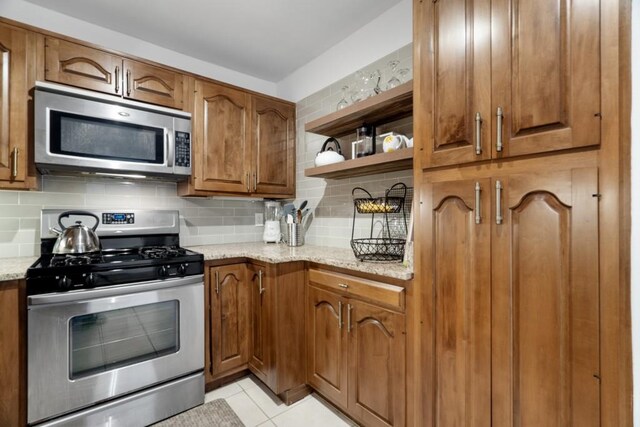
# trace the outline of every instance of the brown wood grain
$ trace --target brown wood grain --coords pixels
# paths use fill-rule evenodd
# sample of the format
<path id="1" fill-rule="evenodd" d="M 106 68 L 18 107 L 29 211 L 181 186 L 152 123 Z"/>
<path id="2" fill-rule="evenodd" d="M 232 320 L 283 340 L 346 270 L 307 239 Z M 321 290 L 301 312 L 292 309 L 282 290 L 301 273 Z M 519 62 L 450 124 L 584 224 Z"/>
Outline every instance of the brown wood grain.
<path id="1" fill-rule="evenodd" d="M 209 290 L 211 302 L 212 330 L 211 340 L 213 344 L 212 350 L 213 376 L 218 376 L 223 373 L 246 365 L 249 359 L 250 323 L 249 284 L 246 279 L 246 268 L 244 263 L 210 268 L 208 278 L 210 283 Z"/>
<path id="2" fill-rule="evenodd" d="M 26 425 L 26 405 L 27 401 L 26 376 L 26 298 L 24 290 L 24 282 L 16 281 L 0 282 L 0 321 L 2 325 L 0 332 L 0 426 L 17 426 Z"/>
<path id="3" fill-rule="evenodd" d="M 339 137 L 355 132 L 356 128 L 365 124 L 376 125 L 382 123 L 388 123 L 395 120 L 411 116 L 413 109 L 413 87 L 412 82 L 407 82 L 397 87 L 351 105 L 343 109 L 311 121 L 305 124 L 305 131 L 328 136 Z"/>
<path id="4" fill-rule="evenodd" d="M 266 195 L 270 193 L 295 195 L 295 108 L 289 104 L 262 97 L 254 96 L 252 100 L 252 127 L 253 153 L 251 192 Z"/>
<path id="5" fill-rule="evenodd" d="M 429 188 L 432 221 L 426 221 L 431 230 L 431 270 L 425 282 L 434 292 L 434 335 L 435 355 L 434 402 L 433 425 L 444 425 L 491 426 L 491 273 L 490 250 L 491 210 L 490 206 L 491 182 L 485 179 L 433 183 Z M 480 198 L 476 200 L 476 183 L 480 186 Z M 480 221 L 476 224 L 476 214 L 480 214 Z"/>
<path id="6" fill-rule="evenodd" d="M 366 426 L 405 426 L 405 365 L 405 315 L 352 299 L 347 301 L 347 319 L 348 359 L 348 412 Z"/>
<path id="7" fill-rule="evenodd" d="M 305 177 L 317 177 L 331 179 L 343 179 L 353 177 L 411 169 L 413 162 L 413 147 L 409 148 L 403 149 L 388 153 L 381 153 L 369 156 L 353 159 L 346 160 L 342 162 L 316 167 L 305 169 Z"/>
<path id="8" fill-rule="evenodd" d="M 124 80 L 123 91 L 124 97 L 177 109 L 183 109 L 183 82 L 184 76 L 179 73 L 145 63 L 128 59 L 123 59 Z"/>
<path id="9" fill-rule="evenodd" d="M 249 368 L 258 378 L 273 390 L 276 388 L 275 355 L 274 342 L 275 338 L 274 323 L 274 307 L 276 299 L 274 277 L 268 275 L 266 264 L 251 263 L 247 265 L 247 279 L 250 286 L 251 303 L 251 334 Z M 262 271 L 262 282 L 260 286 L 260 271 Z M 264 290 L 261 294 L 260 290 L 261 285 Z"/>
<path id="10" fill-rule="evenodd" d="M 33 133 L 32 128 L 29 90 L 35 81 L 36 52 L 35 45 L 35 35 L 19 28 L 2 24 L 0 28 L 0 188 L 27 189 L 36 187 L 33 177 L 34 172 L 30 166 L 30 143 Z M 13 151 L 18 150 L 17 176 L 12 176 L 13 162 Z"/>
<path id="11" fill-rule="evenodd" d="M 250 98 L 245 92 L 198 80 L 195 83 L 195 105 L 192 126 L 196 151 L 192 162 L 198 165 L 193 173 L 194 188 L 198 190 L 212 190 L 242 193 L 248 193 L 251 152 L 250 131 L 251 127 L 250 106 Z"/>
<path id="12" fill-rule="evenodd" d="M 597 171 L 593 169 L 576 169 L 551 173 L 543 179 L 536 175 L 519 175 L 499 177 L 504 187 L 502 200 L 504 224 L 492 226 L 492 364 L 493 368 L 492 395 L 492 420 L 499 425 L 599 425 L 600 408 L 599 353 L 599 296 L 597 231 L 598 199 L 592 195 L 597 193 Z"/>
<path id="13" fill-rule="evenodd" d="M 573 2 L 553 0 L 513 3 L 507 0 L 493 0 L 491 22 L 492 94 L 492 113 L 495 117 L 497 107 L 503 107 L 504 119 L 502 130 L 504 150 L 498 154 L 493 143 L 493 157 L 506 157 L 600 144 L 601 109 L 600 104 L 600 51 L 597 47 L 600 39 L 600 6 L 598 1 Z M 496 138 L 495 118 L 492 140 Z"/>
<path id="14" fill-rule="evenodd" d="M 306 327 L 307 335 L 307 383 L 322 393 L 325 397 L 346 411 L 348 403 L 347 388 L 347 350 L 345 313 L 346 300 L 335 293 L 309 285 L 307 293 Z"/>
<path id="15" fill-rule="evenodd" d="M 340 273 L 324 270 L 314 269 L 310 269 L 308 273 L 308 279 L 310 283 L 316 286 L 326 287 L 330 290 L 349 296 L 356 296 L 375 303 L 397 310 L 403 311 L 405 307 L 405 288 L 397 286 Z"/>
<path id="16" fill-rule="evenodd" d="M 115 95 L 123 95 L 122 75 L 123 71 L 122 58 L 107 52 L 48 36 L 45 40 L 45 57 L 46 65 L 45 76 L 48 81 L 70 85 Z"/>

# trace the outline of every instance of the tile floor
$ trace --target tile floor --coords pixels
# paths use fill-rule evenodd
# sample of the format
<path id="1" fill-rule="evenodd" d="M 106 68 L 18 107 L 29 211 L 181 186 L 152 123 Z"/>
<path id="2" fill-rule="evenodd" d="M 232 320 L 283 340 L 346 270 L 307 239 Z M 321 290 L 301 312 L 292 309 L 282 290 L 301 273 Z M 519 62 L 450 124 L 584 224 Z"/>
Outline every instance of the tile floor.
<path id="1" fill-rule="evenodd" d="M 248 427 L 262 426 L 293 427 L 303 426 L 307 427 L 349 427 L 357 425 L 321 399 L 315 394 L 310 395 L 292 405 L 287 406 L 263 384 L 252 375 L 250 375 L 205 394 L 205 402 L 220 398 L 224 398 L 233 409 L 244 424 Z"/>

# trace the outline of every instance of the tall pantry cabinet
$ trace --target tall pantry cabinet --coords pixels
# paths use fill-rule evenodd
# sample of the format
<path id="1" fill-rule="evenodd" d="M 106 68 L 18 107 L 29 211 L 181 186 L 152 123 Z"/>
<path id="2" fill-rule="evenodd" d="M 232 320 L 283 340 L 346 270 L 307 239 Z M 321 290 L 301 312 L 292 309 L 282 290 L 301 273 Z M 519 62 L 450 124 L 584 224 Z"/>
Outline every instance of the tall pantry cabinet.
<path id="1" fill-rule="evenodd" d="M 416 305 L 416 345 L 413 353 L 416 378 L 407 380 L 410 397 L 409 424 L 432 426 L 507 426 L 530 425 L 561 426 L 617 425 L 606 420 L 624 420 L 625 402 L 613 407 L 624 394 L 612 395 L 614 378 L 629 368 L 609 360 L 616 352 L 601 345 L 608 331 L 602 326 L 612 318 L 624 322 L 624 316 L 605 304 L 604 286 L 613 286 L 602 270 L 607 254 L 601 254 L 603 225 L 624 217 L 611 207 L 618 203 L 617 182 L 610 186 L 613 175 L 621 173 L 610 160 L 617 157 L 621 139 L 603 139 L 617 123 L 611 124 L 603 109 L 618 99 L 618 93 L 603 91 L 608 71 L 618 75 L 617 65 L 605 66 L 600 45 L 608 36 L 606 6 L 620 8 L 617 2 L 605 0 L 414 0 L 414 130 L 415 140 L 414 175 L 419 203 L 415 219 L 415 273 L 419 288 Z M 625 337 L 616 341 L 624 353 Z M 603 193 L 601 179 L 608 183 Z"/>

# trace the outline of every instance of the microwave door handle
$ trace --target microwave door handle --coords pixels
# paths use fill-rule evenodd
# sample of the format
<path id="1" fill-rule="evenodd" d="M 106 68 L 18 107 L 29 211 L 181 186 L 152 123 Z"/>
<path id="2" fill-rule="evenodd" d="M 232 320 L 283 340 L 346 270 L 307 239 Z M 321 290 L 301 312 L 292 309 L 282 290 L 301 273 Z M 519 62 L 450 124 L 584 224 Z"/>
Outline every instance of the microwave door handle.
<path id="1" fill-rule="evenodd" d="M 165 143 L 167 159 L 167 166 L 173 169 L 174 163 L 175 149 L 174 144 L 171 144 L 170 137 L 170 132 L 166 130 L 165 135 Z"/>

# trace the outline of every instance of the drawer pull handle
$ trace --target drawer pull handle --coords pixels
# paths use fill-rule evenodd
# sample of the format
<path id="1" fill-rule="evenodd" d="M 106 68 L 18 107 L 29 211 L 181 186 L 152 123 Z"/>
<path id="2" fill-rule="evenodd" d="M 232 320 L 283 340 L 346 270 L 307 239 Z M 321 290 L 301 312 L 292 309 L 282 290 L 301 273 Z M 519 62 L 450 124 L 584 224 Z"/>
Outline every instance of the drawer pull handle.
<path id="1" fill-rule="evenodd" d="M 353 308 L 351 304 L 347 304 L 347 332 L 350 333 L 352 329 L 352 318 L 351 314 L 352 308 Z"/>
<path id="2" fill-rule="evenodd" d="M 339 287 L 346 289 L 348 288 L 348 285 L 347 284 L 339 283 Z"/>

